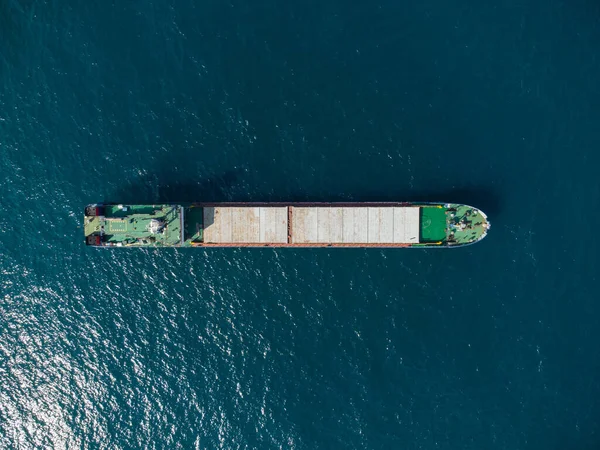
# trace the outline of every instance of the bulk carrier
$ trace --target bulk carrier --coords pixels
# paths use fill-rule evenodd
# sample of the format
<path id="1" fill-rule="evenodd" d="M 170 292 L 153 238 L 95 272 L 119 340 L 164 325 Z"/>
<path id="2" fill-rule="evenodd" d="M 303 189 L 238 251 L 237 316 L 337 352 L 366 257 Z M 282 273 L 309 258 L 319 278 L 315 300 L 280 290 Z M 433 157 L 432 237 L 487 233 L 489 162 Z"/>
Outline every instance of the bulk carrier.
<path id="1" fill-rule="evenodd" d="M 84 220 L 85 243 L 89 246 L 109 248 L 114 247 L 399 247 L 432 248 L 465 246 L 479 241 L 485 237 L 490 227 L 487 217 L 481 210 L 463 204 L 398 202 L 392 203 L 198 203 L 172 204 L 92 204 L 85 207 Z"/>

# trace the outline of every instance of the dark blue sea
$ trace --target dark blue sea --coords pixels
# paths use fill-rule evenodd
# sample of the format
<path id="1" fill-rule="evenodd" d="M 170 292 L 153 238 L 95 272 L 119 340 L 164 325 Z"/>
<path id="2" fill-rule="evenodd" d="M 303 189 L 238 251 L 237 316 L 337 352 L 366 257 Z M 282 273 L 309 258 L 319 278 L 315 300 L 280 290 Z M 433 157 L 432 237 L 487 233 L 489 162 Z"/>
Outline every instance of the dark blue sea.
<path id="1" fill-rule="evenodd" d="M 600 3 L 592 0 L 398 1 L 147 0 L 143 1 L 4 0 L 0 2 L 0 449 L 289 449 L 592 450 L 600 448 L 600 299 L 599 293 L 600 159 Z M 493 226 L 483 243 L 455 250 L 347 249 L 217 249 L 102 251 L 83 246 L 82 214 L 85 204 L 104 201 L 123 202 L 194 201 L 372 201 L 435 200 L 467 203 L 486 210 Z"/>

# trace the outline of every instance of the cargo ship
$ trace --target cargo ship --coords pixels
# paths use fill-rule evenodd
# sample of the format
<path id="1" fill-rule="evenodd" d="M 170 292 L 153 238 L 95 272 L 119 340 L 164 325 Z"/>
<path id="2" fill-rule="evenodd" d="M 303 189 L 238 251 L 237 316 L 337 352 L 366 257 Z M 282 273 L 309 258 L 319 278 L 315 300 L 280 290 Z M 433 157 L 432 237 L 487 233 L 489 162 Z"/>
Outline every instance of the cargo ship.
<path id="1" fill-rule="evenodd" d="M 89 246 L 106 248 L 119 247 L 362 247 L 443 248 L 464 246 L 480 241 L 486 236 L 490 226 L 487 216 L 479 209 L 464 204 L 399 202 L 395 203 L 190 203 L 168 204 L 92 204 L 85 207 L 84 220 L 85 243 Z"/>

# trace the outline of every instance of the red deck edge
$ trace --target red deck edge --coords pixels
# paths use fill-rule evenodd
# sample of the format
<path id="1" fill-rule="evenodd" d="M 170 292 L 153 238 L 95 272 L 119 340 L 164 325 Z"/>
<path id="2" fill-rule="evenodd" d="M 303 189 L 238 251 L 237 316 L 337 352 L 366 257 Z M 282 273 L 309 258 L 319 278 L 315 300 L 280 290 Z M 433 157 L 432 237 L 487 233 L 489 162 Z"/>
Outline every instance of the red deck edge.
<path id="1" fill-rule="evenodd" d="M 318 248 L 327 247 L 351 247 L 355 248 L 370 247 L 409 247 L 416 246 L 413 244 L 387 243 L 193 243 L 192 247 L 272 247 L 270 248 L 279 247 L 320 247 Z"/>
<path id="2" fill-rule="evenodd" d="M 341 202 L 199 202 L 190 204 L 195 207 L 237 206 L 260 207 L 319 207 L 317 206 L 325 207 L 329 206 L 342 207 L 388 207 L 392 206 L 397 207 L 416 206 L 426 206 L 429 204 L 425 202 Z M 443 203 L 434 203 L 432 205 L 440 205 Z"/>

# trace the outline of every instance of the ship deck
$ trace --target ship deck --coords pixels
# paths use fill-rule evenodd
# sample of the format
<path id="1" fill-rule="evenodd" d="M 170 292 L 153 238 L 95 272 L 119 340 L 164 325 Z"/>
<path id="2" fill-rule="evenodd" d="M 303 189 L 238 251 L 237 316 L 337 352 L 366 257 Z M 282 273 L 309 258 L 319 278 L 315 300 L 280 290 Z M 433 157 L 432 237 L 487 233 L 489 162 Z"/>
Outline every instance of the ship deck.
<path id="1" fill-rule="evenodd" d="M 404 245 L 416 244 L 420 242 L 420 208 L 407 206 L 337 206 L 325 205 L 303 206 L 242 206 L 221 205 L 204 207 L 203 222 L 204 232 L 203 241 L 204 245 L 220 244 L 237 244 L 241 245 L 254 244 L 301 246 L 316 245 Z M 441 228 L 445 227 L 446 222 L 442 221 Z"/>
<path id="2" fill-rule="evenodd" d="M 438 242 L 446 240 L 447 234 L 447 216 L 446 209 L 435 206 L 425 206 L 421 208 L 420 233 L 420 238 L 421 242 Z"/>
<path id="3" fill-rule="evenodd" d="M 293 208 L 292 221 L 292 243 L 309 244 L 313 243 L 322 244 L 410 244 L 419 242 L 419 207 L 305 207 L 301 208 Z"/>
<path id="4" fill-rule="evenodd" d="M 201 243 L 204 238 L 204 219 L 203 208 L 199 207 L 189 206 L 184 209 L 184 236 L 185 244 L 189 245 Z"/>
<path id="5" fill-rule="evenodd" d="M 212 204 L 195 203 L 182 205 L 89 205 L 86 209 L 84 224 L 87 245 L 104 246 L 168 246 L 172 247 L 207 246 L 252 246 L 317 247 L 329 246 L 352 247 L 416 247 L 457 246 L 476 242 L 486 235 L 489 224 L 485 215 L 475 208 L 459 204 L 367 203 L 347 204 L 331 203 L 309 204 L 228 203 Z"/>
<path id="6" fill-rule="evenodd" d="M 216 206 L 216 207 L 203 207 L 204 242 L 229 244 L 234 243 L 248 243 L 252 244 L 263 243 L 283 244 L 288 242 L 288 208 L 284 207 Z"/>
<path id="7" fill-rule="evenodd" d="M 466 205 L 454 204 L 447 211 L 447 215 L 446 219 L 448 236 L 450 245 L 463 245 L 479 241 L 486 235 L 489 228 L 489 223 L 484 213 L 476 209 Z"/>
<path id="8" fill-rule="evenodd" d="M 102 234 L 105 242 L 109 244 L 126 246 L 135 244 L 175 246 L 181 243 L 181 220 L 179 207 L 171 205 L 129 205 L 125 206 L 119 205 L 106 205 L 104 209 L 104 215 L 88 217 L 84 224 L 86 236 L 98 233 Z M 158 221 L 164 223 L 163 233 L 154 233 L 150 231 L 152 221 Z"/>

